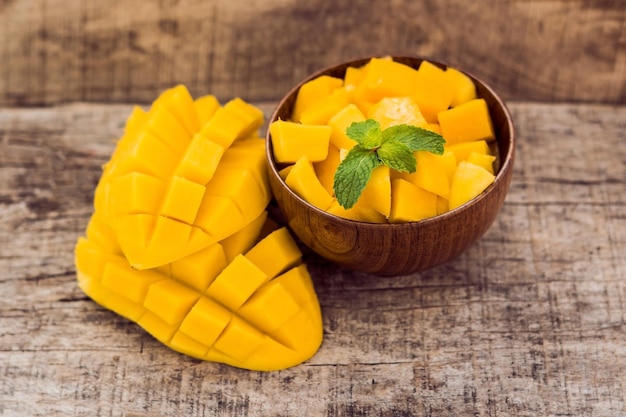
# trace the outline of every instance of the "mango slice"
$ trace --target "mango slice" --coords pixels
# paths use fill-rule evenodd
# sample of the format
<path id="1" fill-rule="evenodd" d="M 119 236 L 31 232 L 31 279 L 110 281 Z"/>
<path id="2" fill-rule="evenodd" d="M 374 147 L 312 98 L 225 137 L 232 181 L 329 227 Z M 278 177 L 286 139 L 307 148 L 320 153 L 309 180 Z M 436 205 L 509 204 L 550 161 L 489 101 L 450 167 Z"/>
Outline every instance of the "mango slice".
<path id="1" fill-rule="evenodd" d="M 457 169 L 452 180 L 450 192 L 449 205 L 449 210 L 456 208 L 468 202 L 485 190 L 495 179 L 494 175 L 482 167 L 466 161 L 461 161 L 458 165 Z"/>
<path id="2" fill-rule="evenodd" d="M 417 221 L 437 215 L 437 195 L 427 191 L 403 179 L 396 179 L 392 181 L 392 202 L 389 219 L 390 223 L 399 223 Z"/>
<path id="3" fill-rule="evenodd" d="M 275 160 L 280 163 L 294 163 L 302 157 L 306 156 L 308 160 L 314 162 L 326 159 L 332 131 L 331 127 L 323 125 L 308 125 L 282 120 L 277 120 L 270 125 L 270 132 L 272 136 L 272 147 Z"/>
<path id="4" fill-rule="evenodd" d="M 419 127 L 425 127 L 427 122 L 419 107 L 411 97 L 385 97 L 371 107 L 368 114 L 368 118 L 378 121 L 381 125 L 381 129 L 385 129 L 391 126 L 402 124 L 406 124 Z"/>
<path id="5" fill-rule="evenodd" d="M 438 120 L 442 131 L 442 135 L 446 140 L 447 144 L 454 144 L 462 142 L 480 140 L 491 141 L 495 139 L 493 128 L 487 104 L 484 99 L 474 99 L 458 106 L 438 113 Z"/>
<path id="6" fill-rule="evenodd" d="M 328 192 L 321 183 L 316 175 L 312 164 L 304 155 L 295 163 L 285 179 L 285 183 L 297 194 L 309 203 L 318 208 L 325 210 L 329 207 L 333 200 L 332 196 Z"/>
<path id="7" fill-rule="evenodd" d="M 343 79 L 324 75 L 314 79 L 303 84 L 300 88 L 294 106 L 292 117 L 294 121 L 300 122 L 302 113 L 323 98 L 331 94 L 332 91 L 342 86 L 343 84 Z"/>
<path id="8" fill-rule="evenodd" d="M 453 87 L 449 82 L 444 70 L 427 61 L 423 61 L 420 66 L 417 72 L 416 83 L 413 95 L 412 95 L 424 116 L 429 123 L 436 123 L 437 119 L 438 113 L 447 109 L 451 104 L 454 93 Z"/>
<path id="9" fill-rule="evenodd" d="M 353 123 L 365 121 L 365 117 L 358 107 L 354 103 L 350 103 L 334 114 L 328 121 L 328 125 L 331 129 L 330 143 L 337 148 L 351 149 L 357 143 L 348 137 L 345 130 Z"/>
<path id="10" fill-rule="evenodd" d="M 135 107 L 96 188 L 93 213 L 84 236 L 78 239 L 75 249 L 75 262 L 79 287 L 95 302 L 136 323 L 165 345 L 177 351 L 197 358 L 255 370 L 276 370 L 296 365 L 310 358 L 318 349 L 322 340 L 321 312 L 314 288 L 298 247 L 286 228 L 281 228 L 268 217 L 267 208 L 270 198 L 264 140 L 257 135 L 263 121 L 263 112 L 240 99 L 232 100 L 222 107 L 214 96 L 209 95 L 193 100 L 184 86 L 176 86 L 160 95 L 148 111 Z"/>
<path id="11" fill-rule="evenodd" d="M 177 351 L 200 359 L 219 362 L 246 369 L 270 371 L 287 368 L 309 359 L 318 349 L 322 340 L 322 325 L 320 309 L 311 279 L 301 259 L 301 253 L 286 228 L 279 228 L 254 245 L 248 253 L 238 255 L 227 265 L 221 244 L 217 243 L 202 251 L 158 269 L 136 270 L 120 255 L 87 238 L 80 238 L 76 247 L 76 264 L 79 285 L 83 291 L 101 305 L 135 322 L 162 343 Z"/>
<path id="12" fill-rule="evenodd" d="M 231 100 L 224 107 L 216 107 L 210 96 L 194 102 L 184 86 L 177 86 L 160 94 L 147 114 L 135 109 L 129 119 L 126 131 L 108 163 L 96 190 L 95 207 L 115 233 L 125 256 L 134 268 L 141 269 L 158 267 L 205 248 L 235 232 L 260 215 L 269 201 L 270 197 L 262 140 L 249 139 L 263 123 L 263 115 L 260 110 L 240 99 Z M 204 126 L 200 125 L 200 116 L 196 109 L 200 106 L 203 110 L 203 117 L 209 117 Z"/>

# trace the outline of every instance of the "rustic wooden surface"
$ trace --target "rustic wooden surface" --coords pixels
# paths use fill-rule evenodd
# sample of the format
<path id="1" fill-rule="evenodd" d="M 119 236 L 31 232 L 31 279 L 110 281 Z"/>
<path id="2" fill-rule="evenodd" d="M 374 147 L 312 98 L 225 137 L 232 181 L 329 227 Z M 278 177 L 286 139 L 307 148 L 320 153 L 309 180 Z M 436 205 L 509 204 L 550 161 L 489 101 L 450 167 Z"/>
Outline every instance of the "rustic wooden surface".
<path id="1" fill-rule="evenodd" d="M 335 1 L 313 0 L 152 0 L 137 2 L 122 0 L 0 0 L 0 106 L 34 106 L 77 101 L 104 102 L 149 102 L 163 89 L 179 82 L 186 84 L 195 95 L 211 91 L 223 99 L 238 95 L 252 101 L 277 100 L 295 83 L 315 70 L 352 59 L 385 54 L 428 56 L 464 68 L 489 81 L 506 99 L 626 104 L 626 8 L 623 0 L 539 0 L 477 1 L 457 0 Z"/>
<path id="2" fill-rule="evenodd" d="M 351 272 L 305 254 L 323 307 L 325 341 L 311 361 L 284 371 L 267 373 L 251 372 L 189 358 L 165 348 L 137 326 L 94 304 L 76 287 L 72 248 L 90 216 L 94 185 L 130 110 L 130 105 L 76 104 L 46 108 L 0 109 L 0 416 L 116 416 L 139 417 L 176 416 L 534 416 L 618 417 L 626 414 L 626 106 L 513 102 L 509 105 L 518 128 L 519 144 L 512 187 L 499 217 L 484 237 L 457 260 L 418 275 L 384 278 Z M 265 103 L 262 108 L 268 113 L 275 103 Z"/>

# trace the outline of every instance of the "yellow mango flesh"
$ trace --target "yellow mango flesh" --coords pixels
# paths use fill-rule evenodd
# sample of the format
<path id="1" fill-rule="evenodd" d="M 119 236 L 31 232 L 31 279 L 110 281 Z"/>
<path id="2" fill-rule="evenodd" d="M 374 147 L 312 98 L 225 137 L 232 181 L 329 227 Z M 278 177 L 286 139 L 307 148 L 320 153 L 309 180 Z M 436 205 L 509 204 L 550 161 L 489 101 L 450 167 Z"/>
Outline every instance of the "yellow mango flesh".
<path id="1" fill-rule="evenodd" d="M 280 163 L 294 163 L 304 156 L 310 161 L 314 162 L 326 159 L 332 131 L 331 127 L 324 125 L 307 125 L 288 121 L 278 120 L 270 124 L 270 132 L 272 139 L 272 147 L 275 160 Z"/>
<path id="2" fill-rule="evenodd" d="M 474 99 L 458 106 L 438 113 L 438 120 L 442 131 L 442 135 L 445 139 L 447 144 L 454 144 L 462 142 L 481 140 L 490 141 L 495 139 L 493 128 L 487 104 L 484 99 Z"/>
<path id="3" fill-rule="evenodd" d="M 120 255 L 87 238 L 80 238 L 75 249 L 78 281 L 82 290 L 99 304 L 137 323 L 158 340 L 176 351 L 201 359 L 220 362 L 247 369 L 268 371 L 282 369 L 298 364 L 310 358 L 318 349 L 322 340 L 321 312 L 310 276 L 300 260 L 301 254 L 286 229 L 280 228 L 256 243 L 248 253 L 257 252 L 256 258 L 267 258 L 272 253 L 269 267 L 266 259 L 257 266 L 251 257 L 238 254 L 227 264 L 221 243 L 216 243 L 200 252 L 156 269 L 136 270 Z M 96 229 L 104 224 L 96 222 L 92 227 Z"/>
<path id="4" fill-rule="evenodd" d="M 468 202 L 485 190 L 495 179 L 494 175 L 482 167 L 462 160 L 458 165 L 452 180 L 450 192 L 449 205 L 449 210 L 452 210 Z"/>
<path id="5" fill-rule="evenodd" d="M 410 97 L 385 97 L 375 104 L 369 109 L 368 118 L 373 119 L 379 122 L 383 130 L 393 125 L 405 124 L 420 127 L 425 127 L 427 122 L 415 101 Z"/>
<path id="6" fill-rule="evenodd" d="M 180 117 L 183 108 L 195 112 L 198 105 L 177 86 L 172 93 L 169 89 L 157 99 L 146 116 L 135 109 L 130 123 L 106 167 L 96 191 L 95 210 L 101 213 L 116 234 L 124 254 L 134 268 L 154 268 L 195 252 L 232 234 L 260 215 L 269 201 L 270 195 L 264 151 L 264 142 L 260 139 L 247 139 L 262 124 L 263 116 L 259 110 L 239 99 L 230 100 L 224 107 L 217 108 L 204 126 L 199 128 L 200 115 Z M 164 139 L 145 129 L 155 129 L 170 123 L 179 127 L 160 130 L 160 136 L 170 131 L 175 136 Z M 187 130 L 198 123 L 196 134 Z M 211 131 L 221 132 L 216 136 L 210 135 Z"/>
<path id="7" fill-rule="evenodd" d="M 437 215 L 437 195 L 427 191 L 403 179 L 394 179 L 391 186 L 392 194 L 391 202 L 392 202 L 389 219 L 390 223 L 399 223 L 417 221 Z"/>
<path id="8" fill-rule="evenodd" d="M 328 150 L 328 156 L 322 161 L 314 163 L 315 172 L 320 182 L 325 188 L 329 195 L 334 196 L 334 175 L 341 161 L 340 152 L 336 147 L 331 144 Z"/>
<path id="9" fill-rule="evenodd" d="M 316 207 L 322 210 L 326 210 L 332 202 L 333 198 L 324 187 L 319 180 L 316 174 L 312 163 L 304 156 L 295 163 L 285 179 L 285 183 L 297 194 L 306 201 Z"/>
<path id="10" fill-rule="evenodd" d="M 319 348 L 322 338 L 321 314 L 314 288 L 298 248 L 288 231 L 268 219 L 266 208 L 270 198 L 264 140 L 256 132 L 263 122 L 263 112 L 242 100 L 234 98 L 221 108 L 214 96 L 204 96 L 194 101 L 183 86 L 178 86 L 158 96 L 148 112 L 136 106 L 128 119 L 123 134 L 103 172 L 94 197 L 94 212 L 83 237 L 79 238 L 74 251 L 78 285 L 95 302 L 135 322 L 163 344 L 179 352 L 205 360 L 221 362 L 246 369 L 275 370 L 293 366 L 311 357 Z"/>
<path id="11" fill-rule="evenodd" d="M 330 143 L 337 148 L 351 149 L 357 143 L 348 137 L 345 130 L 353 123 L 363 122 L 366 118 L 360 110 L 355 104 L 350 103 L 337 112 L 329 119 L 328 124 L 331 128 Z"/>
<path id="12" fill-rule="evenodd" d="M 391 208 L 391 191 L 390 168 L 384 165 L 381 165 L 373 170 L 370 178 L 362 192 L 358 200 L 361 204 L 366 205 L 387 218 L 389 217 Z"/>
<path id="13" fill-rule="evenodd" d="M 348 101 L 348 94 L 345 88 L 338 88 L 330 92 L 332 93 L 307 107 L 300 116 L 300 123 L 307 125 L 324 125 L 328 123 L 328 120 L 340 110 L 349 104 Z"/>
<path id="14" fill-rule="evenodd" d="M 343 80 L 331 77 L 321 77 L 305 84 L 298 93 L 298 107 L 289 121 L 298 124 L 303 113 L 309 113 L 303 118 L 310 123 L 317 123 L 331 128 L 330 142 L 325 159 L 314 161 L 313 166 L 318 182 L 309 177 L 306 181 L 294 179 L 303 175 L 292 176 L 290 182 L 300 196 L 306 195 L 308 201 L 334 215 L 352 220 L 370 222 L 391 222 L 393 199 L 400 194 L 392 191 L 392 181 L 398 179 L 407 181 L 429 196 L 428 210 L 422 210 L 430 215 L 442 214 L 449 210 L 452 180 L 456 172 L 458 163 L 467 160 L 493 174 L 495 157 L 489 143 L 495 139 L 488 107 L 484 99 L 478 97 L 474 81 L 467 75 L 453 68 L 443 69 L 429 61 L 423 61 L 417 71 L 387 57 L 372 59 L 362 67 L 348 67 Z M 417 170 L 413 173 L 390 170 L 383 177 L 375 170 L 374 179 L 363 191 L 355 206 L 347 210 L 339 205 L 334 194 L 334 175 L 340 163 L 356 143 L 346 135 L 346 130 L 351 124 L 368 119 L 377 120 L 383 129 L 400 124 L 412 125 L 441 134 L 446 140 L 443 156 L 424 152 L 416 152 Z M 294 169 L 293 162 L 286 162 L 292 164 L 280 169 L 281 178 L 286 179 Z M 330 105 L 332 96 L 347 98 L 347 106 Z M 306 141 L 300 141 L 292 134 L 292 149 L 307 148 Z M 412 216 L 395 216 L 395 221 Z M 401 184 L 400 190 L 413 189 Z M 277 132 L 271 132 L 273 141 Z M 300 157 L 305 151 L 299 150 Z"/>
<path id="15" fill-rule="evenodd" d="M 423 61 L 420 66 L 417 72 L 416 83 L 414 92 L 412 96 L 426 119 L 430 123 L 436 123 L 438 113 L 447 109 L 451 104 L 454 93 L 453 88 L 445 75 L 445 71 L 433 64 L 427 61 Z"/>
<path id="16" fill-rule="evenodd" d="M 302 113 L 323 98 L 331 94 L 332 91 L 342 86 L 343 84 L 343 80 L 339 78 L 327 76 L 322 76 L 314 79 L 303 84 L 300 88 L 297 95 L 292 116 L 293 121 L 301 122 L 300 121 Z"/>
<path id="17" fill-rule="evenodd" d="M 445 76 L 448 82 L 452 86 L 453 94 L 450 106 L 452 107 L 456 107 L 466 102 L 473 100 L 477 98 L 476 86 L 470 77 L 460 71 L 453 68 L 447 68 L 445 71 Z"/>

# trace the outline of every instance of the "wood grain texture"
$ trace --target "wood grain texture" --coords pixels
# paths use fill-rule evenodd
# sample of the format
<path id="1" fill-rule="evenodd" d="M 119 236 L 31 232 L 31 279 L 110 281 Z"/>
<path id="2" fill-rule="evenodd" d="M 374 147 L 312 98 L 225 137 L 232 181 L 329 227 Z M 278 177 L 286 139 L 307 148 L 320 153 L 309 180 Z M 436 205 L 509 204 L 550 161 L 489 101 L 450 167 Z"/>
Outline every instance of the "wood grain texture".
<path id="1" fill-rule="evenodd" d="M 128 417 L 191 416 L 316 416 L 339 417 L 368 416 L 534 416 L 619 417 L 626 414 L 626 192 L 626 106 L 543 104 L 518 102 L 509 104 L 519 133 L 518 151 L 511 190 L 500 214 L 487 234 L 458 259 L 423 273 L 383 279 L 337 267 L 306 251 L 305 255 L 323 308 L 325 340 L 319 352 L 307 363 L 281 372 L 257 373 L 195 360 L 168 350 L 135 325 L 103 309 L 85 297 L 76 285 L 72 254 L 76 237 L 81 234 L 91 213 L 93 189 L 131 107 L 126 105 L 69 105 L 42 109 L 0 110 L 0 350 L 0 416 L 124 416 Z M 274 103 L 262 105 L 268 114 Z"/>
<path id="2" fill-rule="evenodd" d="M 277 100 L 302 78 L 329 65 L 373 55 L 418 55 L 440 60 L 467 70 L 490 84 L 508 100 L 626 103 L 626 11 L 622 0 L 511 0 L 492 2 L 468 2 L 464 0 L 399 0 L 373 3 L 365 0 L 331 2 L 284 0 L 259 1 L 249 0 L 180 0 L 129 2 L 122 0 L 102 2 L 91 0 L 3 0 L 0 7 L 0 106 L 30 106 L 79 101 L 100 102 L 150 102 L 158 92 L 177 83 L 185 83 L 195 95 L 211 92 L 224 99 L 239 95 L 251 101 Z"/>

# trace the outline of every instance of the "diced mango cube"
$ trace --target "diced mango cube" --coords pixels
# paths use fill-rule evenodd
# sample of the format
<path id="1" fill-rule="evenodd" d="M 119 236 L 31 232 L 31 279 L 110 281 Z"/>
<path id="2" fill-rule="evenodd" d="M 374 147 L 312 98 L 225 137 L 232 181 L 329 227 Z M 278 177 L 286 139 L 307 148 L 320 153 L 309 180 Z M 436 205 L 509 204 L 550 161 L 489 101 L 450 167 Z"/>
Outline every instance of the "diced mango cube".
<path id="1" fill-rule="evenodd" d="M 392 223 L 399 223 L 417 221 L 437 215 L 437 195 L 402 179 L 396 179 L 392 181 L 392 189 L 391 210 L 389 220 Z"/>
<path id="2" fill-rule="evenodd" d="M 215 113 L 220 106 L 220 104 L 216 96 L 210 94 L 198 98 L 194 100 L 194 104 L 198 117 L 201 127 L 210 120 L 211 116 Z"/>
<path id="3" fill-rule="evenodd" d="M 419 151 L 415 153 L 417 168 L 415 172 L 410 174 L 406 173 L 401 174 L 400 178 L 404 179 L 412 183 L 416 186 L 441 196 L 445 198 L 449 198 L 450 178 L 448 172 L 456 168 L 456 161 L 452 152 L 445 155 L 438 155 L 425 151 Z"/>
<path id="4" fill-rule="evenodd" d="M 138 172 L 132 172 L 121 176 L 115 177 L 111 180 L 108 199 L 108 204 L 111 210 L 107 211 L 110 215 L 146 213 L 158 213 L 160 209 L 161 197 L 165 192 L 167 185 L 163 180 L 149 175 Z"/>
<path id="5" fill-rule="evenodd" d="M 471 100 L 456 107 L 443 111 L 438 114 L 438 119 L 442 131 L 442 135 L 448 144 L 454 144 L 462 142 L 481 140 L 490 141 L 495 139 L 492 123 L 487 104 L 483 98 Z"/>
<path id="6" fill-rule="evenodd" d="M 271 233 L 259 242 L 244 255 L 248 259 L 261 270 L 264 272 L 269 279 L 273 278 L 279 274 L 300 263 L 302 254 L 295 241 L 294 241 L 286 227 L 283 227 Z"/>
<path id="7" fill-rule="evenodd" d="M 354 206 L 349 209 L 346 209 L 339 204 L 336 199 L 333 202 L 327 210 L 327 212 L 336 216 L 352 220 L 371 223 L 387 223 L 387 219 L 384 215 L 373 209 L 358 201 Z"/>
<path id="8" fill-rule="evenodd" d="M 280 281 L 272 280 L 267 285 L 262 287 L 239 309 L 238 313 L 245 319 L 256 327 L 268 333 L 275 331 L 301 311 L 299 304 L 286 289 L 282 286 Z"/>
<path id="9" fill-rule="evenodd" d="M 334 179 L 335 173 L 341 161 L 339 149 L 332 145 L 329 145 L 328 155 L 326 159 L 322 161 L 314 163 L 315 172 L 320 182 L 332 197 L 334 194 Z"/>
<path id="10" fill-rule="evenodd" d="M 220 145 L 200 134 L 196 134 L 191 141 L 177 167 L 174 174 L 177 176 L 183 177 L 198 184 L 204 185 L 212 178 L 224 152 L 224 148 Z"/>
<path id="11" fill-rule="evenodd" d="M 160 106 L 164 107 L 172 113 L 185 127 L 190 137 L 200 128 L 200 123 L 197 112 L 196 113 L 194 102 L 187 88 L 183 85 L 177 85 L 161 93 L 157 99 L 153 102 L 151 110 Z"/>
<path id="12" fill-rule="evenodd" d="M 445 71 L 433 64 L 427 61 L 422 61 L 417 72 L 418 74 L 415 83 L 415 89 L 412 96 L 419 107 L 426 120 L 430 123 L 436 123 L 438 119 L 437 117 L 438 113 L 449 108 L 453 95 L 453 89 L 445 75 Z"/>
<path id="13" fill-rule="evenodd" d="M 135 303 L 142 304 L 151 285 L 165 279 L 165 277 L 153 271 L 138 271 L 128 267 L 128 264 L 115 262 L 109 262 L 105 264 L 102 276 L 102 286 L 113 292 L 123 296 Z"/>
<path id="14" fill-rule="evenodd" d="M 319 100 L 331 94 L 332 91 L 342 86 L 344 81 L 340 78 L 325 75 L 316 78 L 303 84 L 298 91 L 293 111 L 292 118 L 294 121 L 299 122 L 302 113 L 309 107 L 314 104 Z"/>
<path id="15" fill-rule="evenodd" d="M 464 103 L 477 98 L 476 86 L 470 77 L 459 70 L 450 67 L 445 70 L 446 79 L 453 87 L 453 96 L 450 105 L 452 107 L 456 107 Z"/>
<path id="16" fill-rule="evenodd" d="M 175 219 L 185 223 L 192 224 L 203 199 L 206 188 L 202 185 L 196 183 L 185 178 L 177 176 L 173 176 L 166 191 L 161 211 L 161 215 Z"/>
<path id="17" fill-rule="evenodd" d="M 213 345 L 213 348 L 225 354 L 235 360 L 243 362 L 249 356 L 262 344 L 266 336 L 257 329 L 238 317 L 234 315 L 220 336 Z"/>
<path id="18" fill-rule="evenodd" d="M 294 163 L 304 156 L 311 162 L 322 161 L 327 157 L 329 143 L 332 130 L 330 126 L 324 125 L 306 125 L 289 121 L 277 120 L 271 124 L 270 131 L 274 156 L 277 163 Z"/>
<path id="19" fill-rule="evenodd" d="M 373 170 L 370 178 L 360 196 L 358 202 L 363 205 L 371 208 L 387 218 L 389 218 L 391 207 L 391 190 L 390 171 L 389 167 L 385 165 L 381 165 Z"/>
<path id="20" fill-rule="evenodd" d="M 263 211 L 258 217 L 233 234 L 220 241 L 221 246 L 225 255 L 225 258 L 229 264 L 236 255 L 244 253 L 248 251 L 254 246 L 262 231 L 268 218 L 268 214 L 267 211 Z"/>
<path id="21" fill-rule="evenodd" d="M 232 317 L 232 313 L 218 303 L 206 297 L 201 297 L 191 309 L 180 325 L 180 331 L 181 331 L 208 347 L 213 345 L 213 344 L 229 323 Z"/>
<path id="22" fill-rule="evenodd" d="M 173 325 L 180 323 L 200 296 L 198 292 L 191 289 L 173 280 L 163 279 L 150 285 L 143 303 L 144 307 L 156 315 L 168 324 Z"/>
<path id="23" fill-rule="evenodd" d="M 331 117 L 347 105 L 349 104 L 349 101 L 347 91 L 343 88 L 338 88 L 331 92 L 331 94 L 321 99 L 307 107 L 300 116 L 300 123 L 307 125 L 325 125 Z"/>
<path id="24" fill-rule="evenodd" d="M 307 202 L 320 209 L 325 210 L 329 207 L 333 200 L 332 196 L 326 190 L 317 177 L 313 165 L 304 155 L 296 162 L 285 179 L 287 186 Z"/>
<path id="25" fill-rule="evenodd" d="M 261 285 L 267 281 L 267 275 L 253 263 L 243 255 L 238 255 L 233 260 L 217 277 L 206 290 L 206 294 L 232 311 L 239 309 L 245 302 Z"/>
<path id="26" fill-rule="evenodd" d="M 169 272 L 173 278 L 200 292 L 204 292 L 210 284 L 228 264 L 224 249 L 220 244 L 216 243 L 190 255 L 177 260 L 168 265 Z"/>
<path id="27" fill-rule="evenodd" d="M 452 210 L 470 201 L 484 191 L 495 179 L 494 175 L 482 167 L 465 161 L 461 161 L 458 166 L 452 181 L 449 202 L 449 210 Z"/>
<path id="28" fill-rule="evenodd" d="M 392 60 L 377 58 L 373 58 L 367 65 L 365 76 L 361 84 L 363 87 L 363 95 L 365 99 L 371 102 L 377 102 L 385 97 L 393 97 L 408 96 L 412 95 L 417 82 L 417 72 L 415 69 L 403 64 Z"/>
<path id="29" fill-rule="evenodd" d="M 167 108 L 162 106 L 151 109 L 148 114 L 148 118 L 144 126 L 143 131 L 152 135 L 157 138 L 171 149 L 177 157 L 183 153 L 192 136 L 192 135 L 172 112 Z M 141 130 L 136 133 L 141 134 Z"/>
<path id="30" fill-rule="evenodd" d="M 469 162 L 484 168 L 492 174 L 494 174 L 494 167 L 493 165 L 496 158 L 495 156 L 488 154 L 473 151 L 468 154 L 466 159 L 468 163 Z"/>
<path id="31" fill-rule="evenodd" d="M 363 114 L 355 104 L 350 103 L 336 113 L 328 120 L 328 124 L 331 128 L 330 143 L 341 150 L 341 148 L 350 149 L 357 143 L 348 137 L 345 130 L 353 123 L 361 122 L 365 120 L 365 116 Z"/>
<path id="32" fill-rule="evenodd" d="M 476 140 L 478 141 L 463 142 L 451 145 L 444 145 L 446 151 L 454 154 L 456 158 L 457 164 L 461 161 L 466 160 L 471 152 L 488 155 L 490 152 L 489 146 L 486 141 L 482 140 Z"/>

